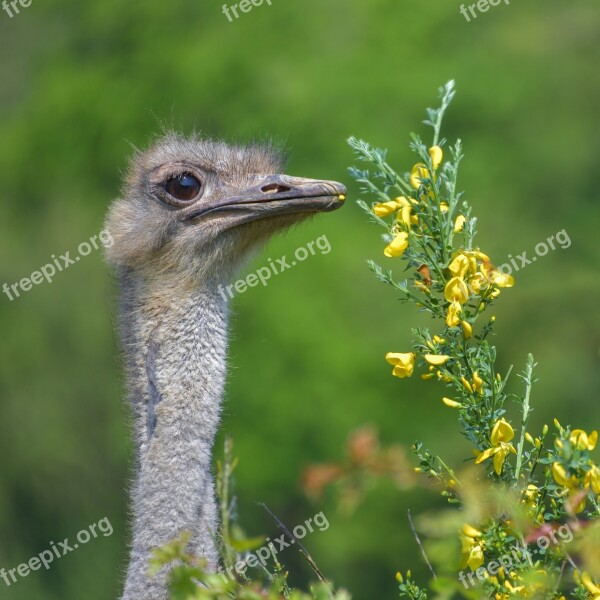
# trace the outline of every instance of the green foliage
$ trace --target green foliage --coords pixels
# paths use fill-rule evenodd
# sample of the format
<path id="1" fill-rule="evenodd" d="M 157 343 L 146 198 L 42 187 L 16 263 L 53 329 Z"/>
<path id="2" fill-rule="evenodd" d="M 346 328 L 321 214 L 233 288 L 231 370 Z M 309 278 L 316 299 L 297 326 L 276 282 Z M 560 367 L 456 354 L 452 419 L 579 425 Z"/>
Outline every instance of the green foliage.
<path id="1" fill-rule="evenodd" d="M 600 467 L 591 455 L 598 442 L 598 431 L 564 428 L 555 420 L 554 448 L 547 447 L 548 425 L 536 439 L 528 431 L 535 363 L 531 353 L 521 377 L 526 389 L 521 394 L 507 392 L 508 375 L 504 379 L 496 369 L 496 348 L 487 340 L 494 332 L 495 316 L 480 322 L 505 288 L 513 288 L 514 278 L 493 265 L 490 258 L 475 245 L 475 219 L 468 204 L 457 191 L 457 173 L 462 156 L 460 139 L 450 150 L 450 160 L 443 162 L 445 140 L 439 138 L 443 116 L 454 95 L 453 81 L 440 90 L 441 108 L 428 110 L 428 123 L 435 131 L 430 149 L 413 133 L 411 146 L 419 161 L 402 177 L 386 161 L 386 152 L 355 138 L 348 139 L 358 158 L 376 167 L 374 173 L 352 167 L 351 174 L 360 182 L 363 192 L 380 200 L 372 204 L 357 202 L 385 232 L 385 257 L 403 260 L 410 277 L 398 283 L 392 272 L 371 261 L 369 265 L 379 279 L 402 293 L 401 301 L 413 303 L 437 321 L 435 335 L 422 326 L 413 330 L 412 352 L 389 352 L 386 357 L 396 378 L 410 378 L 417 366 L 427 369 L 420 378 L 441 382 L 453 398 L 444 396 L 443 404 L 457 411 L 460 430 L 474 450 L 475 465 L 486 464 L 484 477 L 477 468 L 459 476 L 440 458 L 417 442 L 412 447 L 420 465 L 415 469 L 435 480 L 454 508 L 436 517 L 424 517 L 422 527 L 439 538 L 434 562 L 445 577 L 429 588 L 440 599 L 464 590 L 450 577 L 459 564 L 450 539 L 459 535 L 462 547 L 458 578 L 465 589 L 477 587 L 484 596 L 499 600 L 516 596 L 553 599 L 571 596 L 596 598 L 599 593 L 600 565 L 583 554 L 572 558 L 573 546 L 593 544 L 597 534 L 585 531 L 587 525 L 598 526 L 600 491 Z M 399 573 L 400 597 L 425 599 L 428 594 L 412 581 L 408 572 L 406 582 Z M 510 397 L 519 405 L 521 429 L 516 449 L 513 443 L 515 434 L 506 406 Z"/>

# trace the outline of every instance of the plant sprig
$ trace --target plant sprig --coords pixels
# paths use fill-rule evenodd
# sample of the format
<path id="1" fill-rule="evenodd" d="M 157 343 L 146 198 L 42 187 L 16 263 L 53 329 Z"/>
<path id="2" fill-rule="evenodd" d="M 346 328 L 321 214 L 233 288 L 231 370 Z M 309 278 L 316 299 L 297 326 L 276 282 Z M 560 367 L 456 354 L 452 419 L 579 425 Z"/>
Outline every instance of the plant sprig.
<path id="1" fill-rule="evenodd" d="M 444 161 L 445 140 L 441 137 L 442 120 L 456 93 L 453 80 L 440 89 L 440 108 L 428 109 L 425 124 L 434 129 L 430 148 L 415 133 L 410 136 L 410 148 L 418 158 L 411 170 L 401 175 L 386 162 L 387 151 L 351 136 L 348 141 L 359 162 L 369 164 L 373 170 L 350 167 L 350 174 L 359 182 L 362 193 L 374 201 L 359 200 L 359 207 L 379 226 L 385 228 L 385 260 L 401 261 L 410 275 L 397 281 L 392 266 L 385 268 L 370 259 L 367 264 L 379 279 L 402 293 L 401 301 L 408 302 L 429 313 L 437 324 L 434 331 L 423 328 L 414 329 L 411 350 L 386 354 L 397 378 L 411 377 L 418 368 L 424 380 L 435 380 L 446 389 L 442 403 L 456 410 L 461 434 L 472 444 L 475 457 L 475 480 L 471 473 L 461 484 L 452 468 L 417 442 L 412 448 L 420 463 L 416 470 L 436 480 L 449 501 L 478 519 L 476 523 L 463 522 L 459 533 L 462 543 L 462 568 L 480 569 L 486 561 L 499 560 L 515 546 L 525 553 L 527 559 L 496 576 L 476 581 L 489 598 L 525 597 L 564 598 L 565 590 L 576 598 L 600 598 L 600 559 L 595 562 L 584 556 L 573 559 L 562 538 L 535 556 L 527 549 L 547 533 L 567 528 L 579 545 L 590 542 L 581 520 L 599 518 L 600 468 L 591 457 L 599 434 L 562 427 L 557 421 L 554 448 L 548 442 L 548 426 L 536 438 L 527 431 L 536 363 L 531 354 L 521 378 L 526 385 L 523 395 L 509 393 L 507 386 L 510 370 L 503 378 L 496 368 L 496 348 L 488 341 L 495 328 L 495 317 L 488 312 L 505 288 L 513 288 L 514 278 L 495 267 L 487 255 L 475 243 L 477 221 L 457 186 L 459 166 L 464 156 L 460 139 L 450 148 Z M 513 443 L 515 432 L 508 413 L 507 400 L 514 396 L 521 409 L 520 430 L 516 449 Z M 400 597 L 427 598 L 427 591 L 399 575 Z M 445 598 L 456 583 L 440 580 L 434 586 Z"/>

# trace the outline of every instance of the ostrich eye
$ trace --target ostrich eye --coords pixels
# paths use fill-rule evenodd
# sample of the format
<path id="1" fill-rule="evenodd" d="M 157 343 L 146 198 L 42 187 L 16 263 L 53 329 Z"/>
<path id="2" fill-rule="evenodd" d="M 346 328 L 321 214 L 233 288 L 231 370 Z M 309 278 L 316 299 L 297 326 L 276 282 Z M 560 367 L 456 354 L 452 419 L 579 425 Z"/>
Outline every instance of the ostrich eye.
<path id="1" fill-rule="evenodd" d="M 168 194 L 177 200 L 184 201 L 190 201 L 196 198 L 200 192 L 202 185 L 200 181 L 194 176 L 188 173 L 184 173 L 170 179 L 165 183 L 164 188 Z"/>

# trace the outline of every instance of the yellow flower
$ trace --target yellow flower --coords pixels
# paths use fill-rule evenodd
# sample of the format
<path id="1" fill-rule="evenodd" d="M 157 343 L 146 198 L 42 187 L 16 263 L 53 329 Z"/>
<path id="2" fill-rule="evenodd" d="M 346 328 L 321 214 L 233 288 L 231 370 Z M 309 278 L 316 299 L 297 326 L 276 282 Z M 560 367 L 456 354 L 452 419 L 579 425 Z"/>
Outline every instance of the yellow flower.
<path id="1" fill-rule="evenodd" d="M 453 300 L 448 308 L 446 323 L 448 327 L 457 327 L 460 323 L 460 318 L 459 316 L 462 311 L 461 303 L 456 300 Z"/>
<path id="2" fill-rule="evenodd" d="M 479 393 L 481 390 L 483 386 L 483 380 L 479 375 L 477 371 L 476 370 L 473 374 L 473 382 L 472 386 L 474 391 Z"/>
<path id="3" fill-rule="evenodd" d="M 395 237 L 385 249 L 384 252 L 385 256 L 390 257 L 398 257 L 402 255 L 408 246 L 408 232 L 399 232 Z"/>
<path id="4" fill-rule="evenodd" d="M 446 397 L 443 397 L 442 400 L 445 405 L 451 408 L 458 408 L 463 407 L 461 403 Z"/>
<path id="5" fill-rule="evenodd" d="M 440 201 L 440 210 L 443 214 L 444 213 L 448 212 L 449 208 L 449 207 L 448 203 L 442 201 L 441 203 Z"/>
<path id="6" fill-rule="evenodd" d="M 447 362 L 450 358 L 450 356 L 446 355 L 425 354 L 424 358 L 429 364 L 433 366 L 441 366 Z"/>
<path id="7" fill-rule="evenodd" d="M 509 288 L 513 287 L 515 282 L 513 277 L 497 269 L 488 261 L 483 261 L 481 267 L 481 271 L 488 281 L 499 288 Z"/>
<path id="8" fill-rule="evenodd" d="M 462 561 L 461 568 L 468 566 L 475 572 L 484 562 L 483 544 L 481 540 L 482 533 L 473 527 L 467 524 L 463 525 L 461 536 L 460 535 L 462 550 Z"/>
<path id="9" fill-rule="evenodd" d="M 588 435 L 584 430 L 576 429 L 571 432 L 570 439 L 571 443 L 579 450 L 587 450 L 591 451 L 595 449 L 598 439 L 598 431 L 593 431 Z"/>
<path id="10" fill-rule="evenodd" d="M 469 298 L 469 291 L 464 281 L 461 277 L 454 277 L 449 280 L 445 287 L 444 294 L 445 297 L 448 302 L 458 301 L 461 305 L 467 302 Z"/>
<path id="11" fill-rule="evenodd" d="M 463 377 L 461 377 L 461 381 L 466 390 L 470 393 L 473 393 L 473 390 L 471 384 Z"/>
<path id="12" fill-rule="evenodd" d="M 540 492 L 539 488 L 536 485 L 530 484 L 529 485 L 523 493 L 523 502 L 529 510 L 533 510 L 537 509 L 537 499 Z"/>
<path id="13" fill-rule="evenodd" d="M 597 465 L 593 465 L 591 469 L 586 475 L 584 481 L 586 488 L 591 488 L 595 494 L 600 494 L 600 469 Z"/>
<path id="14" fill-rule="evenodd" d="M 392 374 L 397 377 L 401 378 L 410 377 L 413 373 L 415 361 L 415 354 L 411 352 L 409 353 L 390 353 L 386 354 L 386 361 L 394 367 Z"/>
<path id="15" fill-rule="evenodd" d="M 494 469 L 497 475 L 501 475 L 504 462 L 510 452 L 516 454 L 516 450 L 510 442 L 514 436 L 514 431 L 511 425 L 503 418 L 496 422 L 492 431 L 490 439 L 492 447 L 480 453 L 474 463 L 479 464 L 493 456 Z"/>
<path id="16" fill-rule="evenodd" d="M 426 166 L 422 163 L 416 163 L 413 167 L 411 171 L 410 178 L 410 184 L 414 189 L 418 189 L 422 184 L 422 179 L 430 179 L 430 175 L 428 170 Z"/>
<path id="17" fill-rule="evenodd" d="M 429 289 L 427 285 L 420 281 L 415 281 L 414 283 L 415 287 L 424 293 L 428 295 L 431 295 L 431 291 Z"/>
<path id="18" fill-rule="evenodd" d="M 493 445 L 497 445 L 500 443 L 507 443 L 511 441 L 514 437 L 514 431 L 511 425 L 503 418 L 497 421 L 492 431 L 491 437 L 491 441 Z"/>
<path id="19" fill-rule="evenodd" d="M 429 153 L 432 161 L 433 169 L 437 169 L 442 162 L 443 158 L 443 152 L 441 147 L 437 146 L 434 146 L 429 149 Z"/>
<path id="20" fill-rule="evenodd" d="M 505 598 L 518 597 L 526 597 L 529 595 L 524 585 L 514 586 L 507 580 L 504 584 L 508 591 L 509 591 L 510 595 L 504 595 Z M 525 593 L 521 594 L 519 593 L 524 591 L 525 589 Z"/>
<path id="21" fill-rule="evenodd" d="M 472 337 L 472 328 L 471 324 L 466 321 L 461 321 L 461 325 L 463 332 L 463 336 L 466 341 Z"/>
<path id="22" fill-rule="evenodd" d="M 454 225 L 454 230 L 453 228 L 454 233 L 458 233 L 462 232 L 463 229 L 466 222 L 466 217 L 462 215 L 459 215 L 456 219 Z"/>
<path id="23" fill-rule="evenodd" d="M 594 582 L 588 572 L 583 572 L 581 575 L 581 584 L 593 595 L 595 600 L 600 596 L 600 588 Z"/>
<path id="24" fill-rule="evenodd" d="M 555 480 L 558 484 L 570 490 L 573 490 L 579 488 L 580 480 L 574 475 L 568 476 L 565 468 L 560 462 L 555 462 L 552 466 L 552 473 Z"/>

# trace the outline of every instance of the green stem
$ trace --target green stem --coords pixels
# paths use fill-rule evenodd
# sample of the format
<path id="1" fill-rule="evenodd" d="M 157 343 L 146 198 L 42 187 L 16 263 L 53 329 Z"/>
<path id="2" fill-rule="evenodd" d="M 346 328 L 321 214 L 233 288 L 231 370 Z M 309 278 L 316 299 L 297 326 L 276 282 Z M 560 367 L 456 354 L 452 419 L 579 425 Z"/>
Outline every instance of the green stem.
<path id="1" fill-rule="evenodd" d="M 436 121 L 434 124 L 434 135 L 433 146 L 438 145 L 442 121 L 446 110 L 448 107 L 454 95 L 454 81 L 450 81 L 444 86 L 441 101 L 441 107 L 437 110 Z"/>
<path id="2" fill-rule="evenodd" d="M 533 382 L 533 370 L 535 366 L 533 355 L 529 353 L 525 373 L 523 377 L 526 384 L 526 390 L 523 402 L 523 411 L 521 433 L 517 451 L 517 455 L 515 475 L 515 479 L 518 481 L 522 465 L 523 452 L 526 430 L 530 409 L 530 395 Z"/>

